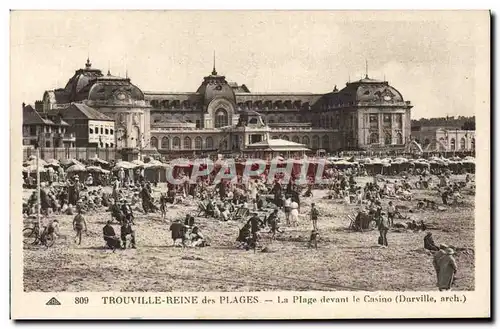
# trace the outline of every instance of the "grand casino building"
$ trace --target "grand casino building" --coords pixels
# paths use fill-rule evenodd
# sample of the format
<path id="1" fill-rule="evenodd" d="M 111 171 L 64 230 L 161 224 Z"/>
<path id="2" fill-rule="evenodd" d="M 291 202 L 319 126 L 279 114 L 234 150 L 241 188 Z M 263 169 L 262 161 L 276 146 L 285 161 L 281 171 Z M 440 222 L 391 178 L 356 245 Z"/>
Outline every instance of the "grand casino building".
<path id="1" fill-rule="evenodd" d="M 147 92 L 134 85 L 129 77 L 117 77 L 93 67 L 88 59 L 84 68 L 77 69 L 64 88 L 45 91 L 42 100 L 35 103 L 36 110 L 42 113 L 59 112 L 64 119 L 64 110 L 74 103 L 82 103 L 115 120 L 115 142 L 113 146 L 118 150 L 132 152 L 157 150 L 160 154 L 245 152 L 255 149 L 255 145 L 271 145 L 276 140 L 302 144 L 313 152 L 323 150 L 328 153 L 343 150 L 363 150 L 382 151 L 403 149 L 410 140 L 410 121 L 412 104 L 404 100 L 401 93 L 386 81 L 372 79 L 367 76 L 359 81 L 349 82 L 343 88 L 324 93 L 295 93 L 251 92 L 247 86 L 230 82 L 215 69 L 202 80 L 198 88 L 191 92 Z"/>

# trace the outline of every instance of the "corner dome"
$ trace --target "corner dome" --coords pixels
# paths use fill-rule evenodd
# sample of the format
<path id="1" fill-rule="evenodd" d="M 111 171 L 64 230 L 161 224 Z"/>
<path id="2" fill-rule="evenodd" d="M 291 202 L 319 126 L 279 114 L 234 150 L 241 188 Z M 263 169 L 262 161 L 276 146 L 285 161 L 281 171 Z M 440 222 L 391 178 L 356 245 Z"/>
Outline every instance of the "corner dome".
<path id="1" fill-rule="evenodd" d="M 385 103 L 400 103 L 404 102 L 403 96 L 398 90 L 391 86 L 390 86 L 388 82 L 369 78 L 367 75 L 365 78 L 351 83 L 347 83 L 345 88 L 340 92 L 349 98 L 348 101 L 354 102 Z"/>
<path id="2" fill-rule="evenodd" d="M 138 87 L 131 83 L 130 79 L 114 76 L 109 73 L 105 76 L 99 77 L 90 89 L 88 96 L 88 100 L 90 101 L 116 105 L 133 103 L 138 102 L 144 102 L 144 94 Z"/>

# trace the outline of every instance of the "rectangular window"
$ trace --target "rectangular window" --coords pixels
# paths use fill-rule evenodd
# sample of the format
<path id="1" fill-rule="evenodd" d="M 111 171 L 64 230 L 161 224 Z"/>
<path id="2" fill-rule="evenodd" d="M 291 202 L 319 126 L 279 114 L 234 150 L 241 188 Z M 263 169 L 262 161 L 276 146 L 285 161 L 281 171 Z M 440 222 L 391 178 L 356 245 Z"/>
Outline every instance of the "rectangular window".
<path id="1" fill-rule="evenodd" d="M 370 114 L 369 117 L 369 128 L 372 129 L 378 129 L 379 126 L 378 121 L 378 115 L 376 114 Z"/>
<path id="2" fill-rule="evenodd" d="M 403 115 L 401 114 L 395 114 L 395 127 L 398 129 L 402 129 Z"/>
<path id="3" fill-rule="evenodd" d="M 113 135 L 114 135 L 114 130 L 112 129 L 110 129 L 110 134 Z"/>
<path id="4" fill-rule="evenodd" d="M 383 124 L 384 128 L 391 128 L 392 124 L 392 118 L 391 114 L 383 114 Z"/>
<path id="5" fill-rule="evenodd" d="M 37 134 L 37 130 L 36 128 L 38 127 L 34 126 L 30 126 L 29 129 L 29 135 L 32 136 L 36 136 Z"/>
<path id="6" fill-rule="evenodd" d="M 107 127 L 105 130 L 105 134 L 108 135 L 109 133 L 109 131 Z"/>
<path id="7" fill-rule="evenodd" d="M 104 134 L 104 131 L 102 125 L 100 128 L 100 134 Z"/>

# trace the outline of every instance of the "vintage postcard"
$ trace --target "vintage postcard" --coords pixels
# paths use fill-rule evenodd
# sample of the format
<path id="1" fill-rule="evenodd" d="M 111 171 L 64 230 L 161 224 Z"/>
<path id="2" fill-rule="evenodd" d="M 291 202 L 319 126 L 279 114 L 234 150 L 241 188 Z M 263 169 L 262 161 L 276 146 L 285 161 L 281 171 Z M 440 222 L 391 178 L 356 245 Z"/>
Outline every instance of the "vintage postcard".
<path id="1" fill-rule="evenodd" d="M 10 12 L 11 154 L 11 317 L 17 319 L 330 319 L 377 318 L 453 318 L 490 317 L 490 12 L 478 11 L 199 11 L 14 11 Z"/>

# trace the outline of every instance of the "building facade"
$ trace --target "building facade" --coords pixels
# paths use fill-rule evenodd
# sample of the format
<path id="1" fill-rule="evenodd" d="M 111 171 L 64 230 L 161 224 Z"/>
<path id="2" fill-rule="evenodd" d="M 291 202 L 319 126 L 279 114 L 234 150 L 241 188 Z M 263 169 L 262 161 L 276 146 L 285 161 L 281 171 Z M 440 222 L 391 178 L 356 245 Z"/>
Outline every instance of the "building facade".
<path id="1" fill-rule="evenodd" d="M 366 77 L 358 81 L 348 83 L 339 91 L 336 86 L 330 93 L 267 93 L 251 92 L 247 86 L 227 81 L 225 76 L 219 75 L 215 68 L 205 77 L 196 91 L 179 93 L 163 92 L 143 92 L 127 78 L 122 78 L 103 74 L 87 60 L 85 68 L 77 70 L 64 88 L 46 91 L 42 100 L 35 103 L 38 111 L 46 113 L 56 110 L 62 113 L 73 104 L 81 103 L 113 119 L 115 124 L 114 147 L 131 152 L 154 150 L 164 154 L 223 152 L 244 152 L 250 149 L 249 145 L 271 139 L 280 139 L 302 144 L 314 152 L 320 150 L 331 152 L 341 150 L 382 150 L 403 149 L 410 140 L 411 103 L 403 99 L 402 94 L 386 82 Z"/>
<path id="2" fill-rule="evenodd" d="M 71 126 L 66 122 L 58 117 L 51 119 L 44 117 L 30 105 L 23 104 L 23 125 L 22 129 L 23 133 L 23 146 L 27 146 L 34 147 L 37 143 L 40 147 L 53 148 L 68 148 L 75 147 L 76 139 L 73 133 L 69 132 Z"/>
<path id="3" fill-rule="evenodd" d="M 475 152 L 475 130 L 465 130 L 430 126 L 412 127 L 412 136 L 415 141 L 420 144 L 424 152 L 431 152 L 435 151 L 448 152 Z"/>

